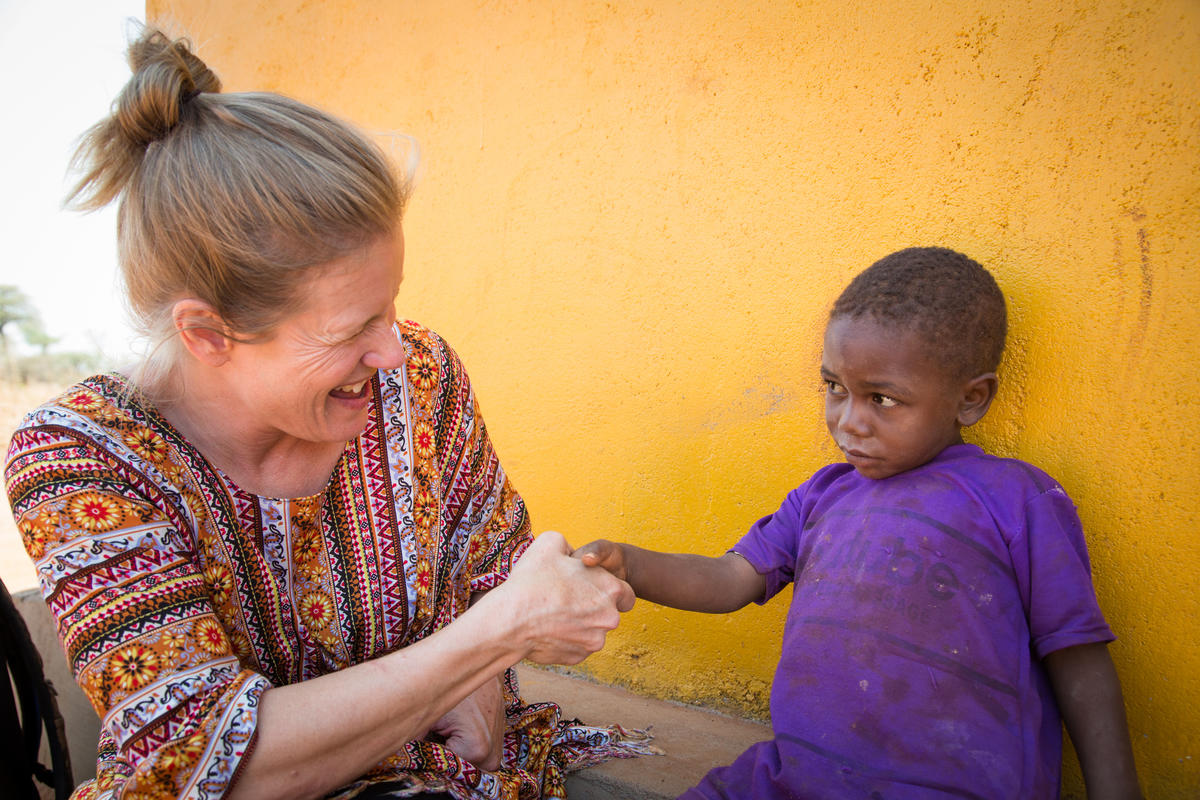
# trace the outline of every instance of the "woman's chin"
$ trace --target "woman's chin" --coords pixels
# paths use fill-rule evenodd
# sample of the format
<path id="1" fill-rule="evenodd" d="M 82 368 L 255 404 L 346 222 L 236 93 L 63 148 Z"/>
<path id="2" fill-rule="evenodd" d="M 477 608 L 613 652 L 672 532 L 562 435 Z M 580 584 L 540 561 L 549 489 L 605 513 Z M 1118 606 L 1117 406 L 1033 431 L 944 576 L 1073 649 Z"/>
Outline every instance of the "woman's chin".
<path id="1" fill-rule="evenodd" d="M 325 420 L 325 427 L 331 440 L 349 441 L 360 435 L 366 426 L 370 397 L 365 393 L 362 397 L 341 398 L 331 395 L 327 398 Z"/>

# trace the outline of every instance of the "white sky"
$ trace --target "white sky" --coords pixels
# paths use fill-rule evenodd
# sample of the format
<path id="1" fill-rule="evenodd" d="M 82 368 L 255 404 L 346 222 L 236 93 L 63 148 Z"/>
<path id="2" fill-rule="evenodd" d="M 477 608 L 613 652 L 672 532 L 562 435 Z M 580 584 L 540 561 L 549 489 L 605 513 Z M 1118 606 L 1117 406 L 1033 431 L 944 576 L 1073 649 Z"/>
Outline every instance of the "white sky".
<path id="1" fill-rule="evenodd" d="M 0 75 L 5 75 L 6 91 L 0 128 L 0 174 L 4 179 L 0 197 L 0 238 L 6 251 L 0 261 L 0 284 L 15 284 L 30 297 L 40 313 L 48 333 L 61 338 L 53 350 L 101 350 L 115 360 L 124 361 L 129 353 L 131 336 L 116 283 L 114 208 L 86 215 L 60 210 L 69 184 L 65 171 L 77 136 L 105 115 L 130 72 L 124 60 L 128 18 L 142 20 L 145 0 L 0 0 Z"/>

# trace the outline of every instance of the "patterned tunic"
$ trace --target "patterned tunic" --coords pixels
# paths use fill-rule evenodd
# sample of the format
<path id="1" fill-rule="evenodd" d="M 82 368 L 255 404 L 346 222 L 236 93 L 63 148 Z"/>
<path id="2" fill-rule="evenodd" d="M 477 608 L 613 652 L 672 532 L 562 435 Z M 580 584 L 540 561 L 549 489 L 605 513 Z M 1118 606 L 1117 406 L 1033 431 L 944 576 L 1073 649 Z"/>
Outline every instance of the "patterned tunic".
<path id="1" fill-rule="evenodd" d="M 531 540 L 527 513 L 496 458 L 462 364 L 442 339 L 412 322 L 397 327 L 408 358 L 405 367 L 373 378 L 370 416 L 362 435 L 348 443 L 323 494 L 301 499 L 273 499 L 249 495 L 211 464 L 117 374 L 89 378 L 28 416 L 12 440 L 5 474 L 9 499 L 76 678 L 102 719 L 97 778 L 76 790 L 77 798 L 220 798 L 227 792 L 254 740 L 259 702 L 264 690 L 313 678 L 397 649 L 439 630 L 467 608 L 471 593 L 499 585 Z M 417 791 L 445 791 L 457 798 L 561 797 L 565 770 L 640 749 L 619 728 L 598 729 L 560 720 L 554 704 L 523 705 L 510 670 L 505 683 L 508 718 L 502 769 L 489 774 L 434 742 L 411 742 L 341 794 L 348 797 L 370 781 L 393 780 Z"/>

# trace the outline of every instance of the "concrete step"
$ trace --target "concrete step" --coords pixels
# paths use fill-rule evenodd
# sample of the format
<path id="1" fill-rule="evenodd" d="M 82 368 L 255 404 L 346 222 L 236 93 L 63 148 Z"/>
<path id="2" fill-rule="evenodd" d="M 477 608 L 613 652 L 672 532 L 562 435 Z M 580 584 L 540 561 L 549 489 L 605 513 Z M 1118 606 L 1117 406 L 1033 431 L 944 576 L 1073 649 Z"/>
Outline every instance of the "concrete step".
<path id="1" fill-rule="evenodd" d="M 665 755 L 615 760 L 574 773 L 568 778 L 567 789 L 570 800 L 671 800 L 696 784 L 709 769 L 730 763 L 753 743 L 771 738 L 770 726 L 697 708 L 637 695 L 622 689 L 601 685 L 579 678 L 522 664 L 517 669 L 523 698 L 528 702 L 552 700 L 562 706 L 564 717 L 595 725 L 618 724 L 625 728 L 650 729 L 656 745 Z"/>

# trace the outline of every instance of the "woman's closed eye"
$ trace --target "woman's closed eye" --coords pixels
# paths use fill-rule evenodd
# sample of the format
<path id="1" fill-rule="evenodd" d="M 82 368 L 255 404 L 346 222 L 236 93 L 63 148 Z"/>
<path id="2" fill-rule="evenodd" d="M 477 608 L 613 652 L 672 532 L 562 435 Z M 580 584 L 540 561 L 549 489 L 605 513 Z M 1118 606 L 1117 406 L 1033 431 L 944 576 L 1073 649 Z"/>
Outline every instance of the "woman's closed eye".
<path id="1" fill-rule="evenodd" d="M 391 328 L 392 322 L 380 316 L 376 316 L 367 321 L 362 327 L 342 341 L 342 344 L 350 344 L 366 336 L 372 335 L 378 331 L 383 327 Z"/>

